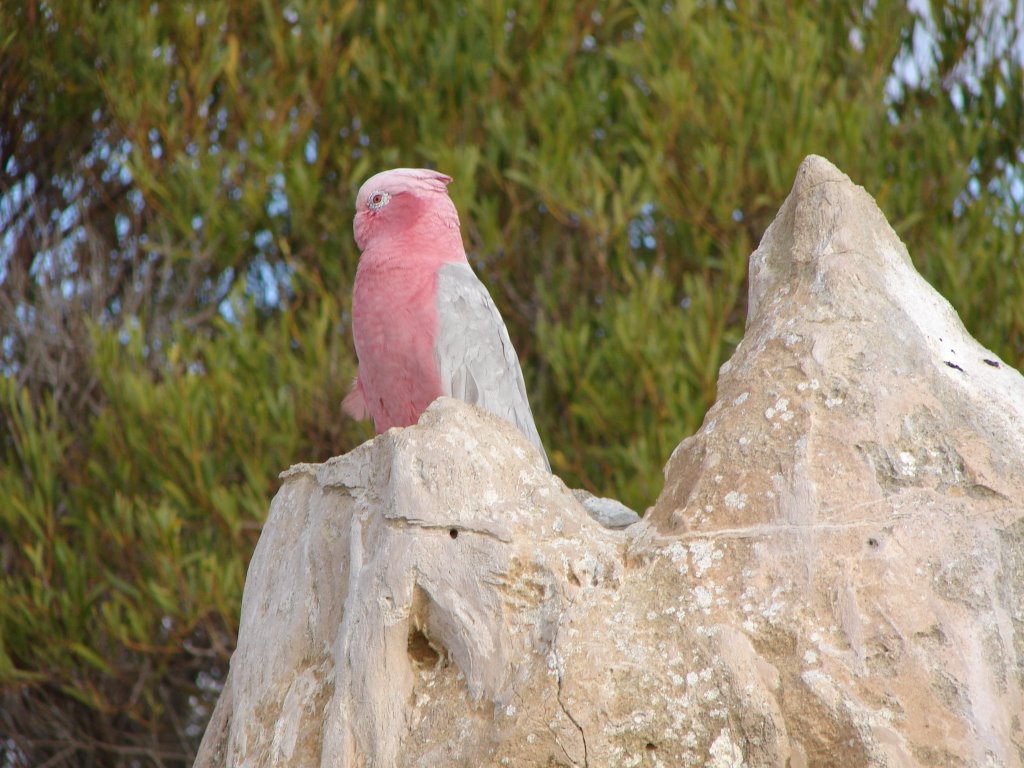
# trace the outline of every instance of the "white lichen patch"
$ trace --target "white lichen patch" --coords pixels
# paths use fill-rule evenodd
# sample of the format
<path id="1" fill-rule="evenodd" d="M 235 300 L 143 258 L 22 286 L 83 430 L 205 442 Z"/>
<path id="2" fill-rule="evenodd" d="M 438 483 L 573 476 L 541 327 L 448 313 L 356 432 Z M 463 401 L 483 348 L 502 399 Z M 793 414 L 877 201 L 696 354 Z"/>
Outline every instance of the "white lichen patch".
<path id="1" fill-rule="evenodd" d="M 744 764 L 742 749 L 731 740 L 730 728 L 726 727 L 720 733 L 710 747 L 709 754 L 711 761 L 707 764 L 712 768 L 741 768 Z"/>
<path id="2" fill-rule="evenodd" d="M 743 392 L 733 400 L 733 404 L 738 406 L 743 404 L 747 400 L 749 396 L 749 392 Z"/>
<path id="3" fill-rule="evenodd" d="M 713 598 L 711 591 L 705 585 L 699 585 L 694 590 L 694 597 L 699 607 L 705 610 L 709 609 L 712 606 Z"/>
<path id="4" fill-rule="evenodd" d="M 770 603 L 762 611 L 762 615 L 771 622 L 775 622 L 785 607 L 785 602 L 779 597 L 783 590 L 779 588 L 774 589 L 770 598 Z"/>
<path id="5" fill-rule="evenodd" d="M 647 710 L 639 710 L 632 713 L 632 721 L 634 725 L 641 726 L 648 726 L 655 718 L 654 712 Z"/>
<path id="6" fill-rule="evenodd" d="M 593 554 L 588 552 L 572 563 L 571 568 L 572 574 L 581 585 L 586 586 L 594 584 L 600 580 L 602 569 L 598 560 Z"/>
<path id="7" fill-rule="evenodd" d="M 688 559 L 688 551 L 686 545 L 676 541 L 661 551 L 668 556 L 672 563 L 676 565 L 679 574 L 684 575 L 689 572 Z"/>
<path id="8" fill-rule="evenodd" d="M 715 548 L 713 544 L 707 541 L 693 541 L 689 546 L 691 556 L 693 561 L 694 573 L 698 578 L 703 576 L 716 562 L 721 560 L 723 556 L 722 551 Z"/>
<path id="9" fill-rule="evenodd" d="M 901 475 L 908 476 L 912 476 L 916 474 L 917 464 L 917 459 L 910 453 L 905 451 L 901 451 L 898 456 L 900 464 L 899 470 Z"/>
<path id="10" fill-rule="evenodd" d="M 724 498 L 724 502 L 729 509 L 745 509 L 748 498 L 746 494 L 736 491 L 730 491 Z"/>

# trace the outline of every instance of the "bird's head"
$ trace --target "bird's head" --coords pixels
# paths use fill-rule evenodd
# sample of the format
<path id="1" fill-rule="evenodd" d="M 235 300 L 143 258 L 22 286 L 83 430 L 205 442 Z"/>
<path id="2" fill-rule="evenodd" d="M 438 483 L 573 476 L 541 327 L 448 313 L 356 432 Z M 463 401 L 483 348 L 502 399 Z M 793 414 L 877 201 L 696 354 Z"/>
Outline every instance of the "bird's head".
<path id="1" fill-rule="evenodd" d="M 397 168 L 381 172 L 365 181 L 358 192 L 353 227 L 356 244 L 364 252 L 375 239 L 382 238 L 398 242 L 407 236 L 430 236 L 432 227 L 458 232 L 459 226 L 458 214 L 446 190 L 452 178 L 442 173 L 426 169 Z"/>

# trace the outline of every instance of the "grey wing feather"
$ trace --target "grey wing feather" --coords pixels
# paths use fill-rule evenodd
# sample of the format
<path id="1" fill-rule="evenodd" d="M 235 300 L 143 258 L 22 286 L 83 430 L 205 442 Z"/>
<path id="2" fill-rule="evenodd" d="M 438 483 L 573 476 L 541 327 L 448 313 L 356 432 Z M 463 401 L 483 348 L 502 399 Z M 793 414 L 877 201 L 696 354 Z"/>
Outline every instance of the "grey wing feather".
<path id="1" fill-rule="evenodd" d="M 515 424 L 539 450 L 549 468 L 548 460 L 536 428 L 528 400 L 521 367 L 503 321 L 490 295 L 468 264 L 446 264 L 439 270 L 437 292 L 439 323 L 435 354 L 439 368 L 442 387 L 447 395 L 479 406 Z"/>

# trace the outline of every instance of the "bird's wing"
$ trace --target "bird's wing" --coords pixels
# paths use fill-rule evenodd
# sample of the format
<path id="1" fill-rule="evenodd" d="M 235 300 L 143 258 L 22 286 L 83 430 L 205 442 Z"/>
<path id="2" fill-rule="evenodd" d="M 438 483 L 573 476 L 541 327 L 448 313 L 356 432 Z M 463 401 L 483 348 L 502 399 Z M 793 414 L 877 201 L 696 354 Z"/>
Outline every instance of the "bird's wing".
<path id="1" fill-rule="evenodd" d="M 450 396 L 479 406 L 515 424 L 536 446 L 547 464 L 547 457 L 537 431 L 528 401 L 522 370 L 504 323 L 490 295 L 467 263 L 448 263 L 439 270 L 437 287 L 438 329 L 435 351 L 443 391 Z"/>

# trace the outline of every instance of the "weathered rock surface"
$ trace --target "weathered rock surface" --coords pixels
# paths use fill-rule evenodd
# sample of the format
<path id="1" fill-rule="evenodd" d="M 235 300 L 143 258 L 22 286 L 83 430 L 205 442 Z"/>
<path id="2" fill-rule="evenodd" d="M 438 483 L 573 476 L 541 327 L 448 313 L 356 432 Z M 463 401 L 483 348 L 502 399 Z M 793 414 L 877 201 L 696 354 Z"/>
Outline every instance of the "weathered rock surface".
<path id="1" fill-rule="evenodd" d="M 949 305 L 922 280 L 871 198 L 824 159 L 810 156 L 801 166 L 791 193 L 751 260 L 750 313 L 745 338 L 721 372 L 718 399 L 700 431 L 677 448 L 666 469 L 666 489 L 643 521 L 618 532 L 595 523 L 513 427 L 461 403 L 442 399 L 413 428 L 395 430 L 322 465 L 298 465 L 284 474 L 247 577 L 238 645 L 227 682 L 196 761 L 200 766 L 615 766 L 1022 765 L 1024 751 L 1024 378 L 970 338 Z"/>

